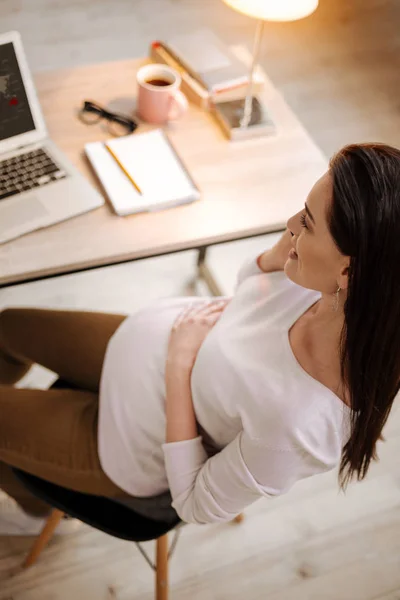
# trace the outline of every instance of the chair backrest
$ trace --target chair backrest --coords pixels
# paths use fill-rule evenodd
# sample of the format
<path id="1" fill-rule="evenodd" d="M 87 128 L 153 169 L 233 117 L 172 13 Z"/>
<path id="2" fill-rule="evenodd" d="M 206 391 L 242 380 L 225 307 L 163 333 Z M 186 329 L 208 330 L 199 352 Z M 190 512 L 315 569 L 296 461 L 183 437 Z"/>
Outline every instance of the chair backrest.
<path id="1" fill-rule="evenodd" d="M 30 492 L 50 505 L 83 522 L 114 537 L 130 541 L 139 542 L 153 540 L 158 538 L 176 527 L 180 522 L 178 517 L 175 522 L 167 523 L 150 519 L 119 503 L 107 498 L 75 492 L 48 482 L 18 469 L 13 469 L 16 476 Z"/>

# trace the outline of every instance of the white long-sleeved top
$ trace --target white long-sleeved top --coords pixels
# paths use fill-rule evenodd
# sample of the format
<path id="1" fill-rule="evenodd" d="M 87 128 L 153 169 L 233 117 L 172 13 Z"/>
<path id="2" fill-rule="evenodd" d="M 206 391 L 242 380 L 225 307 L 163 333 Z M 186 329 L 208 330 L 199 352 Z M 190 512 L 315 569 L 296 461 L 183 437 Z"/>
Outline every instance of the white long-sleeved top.
<path id="1" fill-rule="evenodd" d="M 253 259 L 240 270 L 235 294 L 222 315 L 201 346 L 191 376 L 191 388 L 195 412 L 201 435 L 193 440 L 165 444 L 166 421 L 165 408 L 165 369 L 168 341 L 172 325 L 178 315 L 189 303 L 204 302 L 204 298 L 163 299 L 129 317 L 123 322 L 109 342 L 103 367 L 100 390 L 99 433 L 99 456 L 104 471 L 119 487 L 135 497 L 155 496 L 170 488 L 174 507 L 183 521 L 202 524 L 232 519 L 247 506 L 261 497 L 277 496 L 288 491 L 296 481 L 334 468 L 339 462 L 342 449 L 348 438 L 350 409 L 331 390 L 309 375 L 296 360 L 290 345 L 288 331 L 300 316 L 321 297 L 320 293 L 299 286 L 288 279 L 283 271 L 264 274 Z"/>

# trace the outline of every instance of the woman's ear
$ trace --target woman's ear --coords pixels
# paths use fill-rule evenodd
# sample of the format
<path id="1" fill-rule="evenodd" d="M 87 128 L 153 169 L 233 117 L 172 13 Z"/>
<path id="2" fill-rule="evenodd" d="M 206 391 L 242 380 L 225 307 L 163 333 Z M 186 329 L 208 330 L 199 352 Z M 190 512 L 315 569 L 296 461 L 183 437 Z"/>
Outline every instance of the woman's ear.
<path id="1" fill-rule="evenodd" d="M 348 287 L 349 268 L 350 262 L 350 258 L 347 258 L 345 263 L 342 267 L 339 278 L 338 284 L 342 290 L 349 288 Z"/>

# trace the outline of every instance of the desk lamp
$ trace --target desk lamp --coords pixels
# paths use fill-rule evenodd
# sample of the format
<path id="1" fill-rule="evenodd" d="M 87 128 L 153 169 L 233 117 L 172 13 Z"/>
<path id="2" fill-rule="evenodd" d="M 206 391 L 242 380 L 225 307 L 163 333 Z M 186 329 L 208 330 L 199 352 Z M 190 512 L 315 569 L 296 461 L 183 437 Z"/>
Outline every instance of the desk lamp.
<path id="1" fill-rule="evenodd" d="M 317 8 L 319 0 L 222 0 L 230 7 L 248 16 L 258 19 L 255 37 L 247 92 L 244 100 L 220 103 L 217 108 L 225 122 L 225 126 L 230 130 L 230 138 L 235 139 L 245 139 L 270 133 L 273 126 L 270 118 L 258 99 L 252 95 L 254 73 L 258 58 L 263 30 L 265 21 L 285 22 L 297 20 L 308 16 Z"/>

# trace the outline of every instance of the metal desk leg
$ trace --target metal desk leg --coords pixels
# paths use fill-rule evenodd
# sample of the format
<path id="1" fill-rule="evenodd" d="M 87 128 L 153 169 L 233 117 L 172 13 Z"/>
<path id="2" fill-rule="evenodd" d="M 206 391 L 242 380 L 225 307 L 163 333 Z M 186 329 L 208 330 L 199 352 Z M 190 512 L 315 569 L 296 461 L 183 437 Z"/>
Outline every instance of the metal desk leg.
<path id="1" fill-rule="evenodd" d="M 213 296 L 223 296 L 224 294 L 219 286 L 205 261 L 206 255 L 207 247 L 200 247 L 199 251 L 197 263 L 198 273 L 198 277 L 203 279 L 207 285 L 210 291 Z"/>

